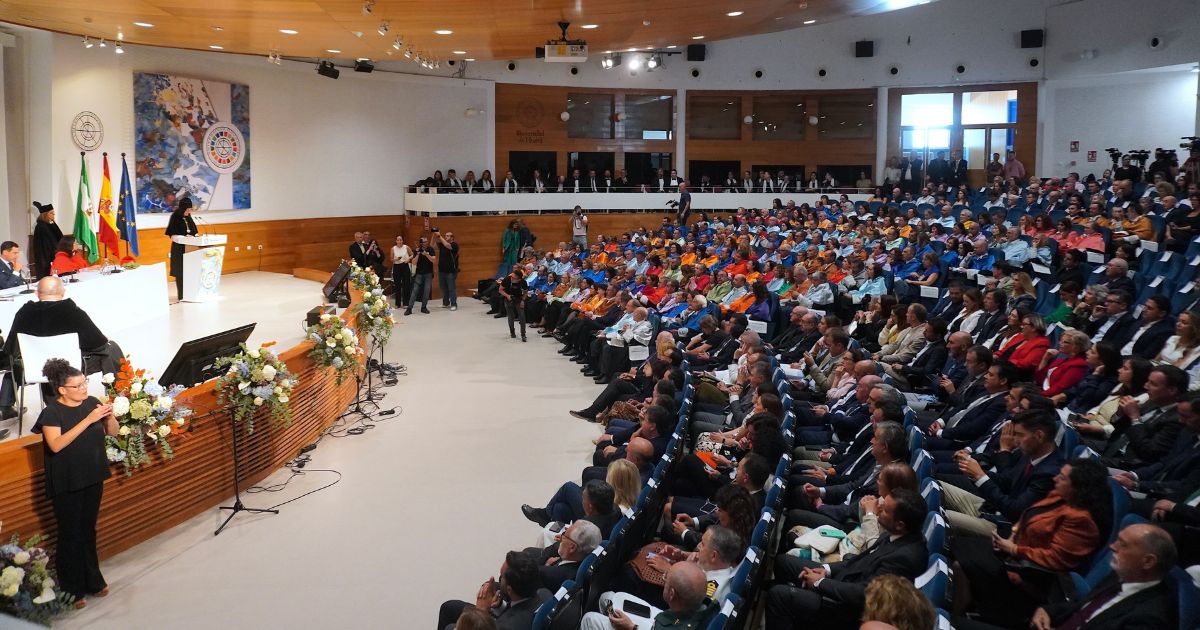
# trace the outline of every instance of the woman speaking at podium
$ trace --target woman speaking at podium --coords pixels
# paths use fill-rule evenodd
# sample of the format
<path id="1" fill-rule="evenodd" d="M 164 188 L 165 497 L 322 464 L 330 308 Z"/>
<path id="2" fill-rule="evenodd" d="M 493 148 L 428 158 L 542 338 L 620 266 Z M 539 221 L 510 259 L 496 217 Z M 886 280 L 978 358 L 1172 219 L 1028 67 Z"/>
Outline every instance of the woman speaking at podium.
<path id="1" fill-rule="evenodd" d="M 195 236 L 198 232 L 196 224 L 191 217 L 191 211 L 193 203 L 189 196 L 179 200 L 169 220 L 165 233 L 168 237 L 181 236 Z M 185 246 L 172 240 L 170 255 L 169 274 L 174 277 L 177 290 L 178 299 L 182 301 L 183 289 L 183 256 L 185 252 Z"/>

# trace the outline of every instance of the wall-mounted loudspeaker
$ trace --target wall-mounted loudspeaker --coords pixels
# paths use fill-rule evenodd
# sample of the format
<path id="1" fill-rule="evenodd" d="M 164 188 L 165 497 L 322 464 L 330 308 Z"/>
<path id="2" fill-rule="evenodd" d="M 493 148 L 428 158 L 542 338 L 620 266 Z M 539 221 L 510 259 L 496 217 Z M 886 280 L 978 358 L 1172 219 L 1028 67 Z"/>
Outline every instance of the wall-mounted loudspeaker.
<path id="1" fill-rule="evenodd" d="M 898 75 L 899 71 L 899 67 L 895 65 L 891 65 L 888 70 L 889 74 L 893 76 Z"/>
<path id="2" fill-rule="evenodd" d="M 1044 29 L 1030 29 L 1020 31 L 1020 48 L 1040 48 L 1044 46 Z"/>
<path id="3" fill-rule="evenodd" d="M 763 77 L 764 75 L 764 71 L 760 69 L 758 69 L 754 71 L 754 77 L 759 79 Z"/>
<path id="4" fill-rule="evenodd" d="M 509 61 L 507 65 L 507 70 L 511 72 L 516 70 L 517 66 L 518 65 L 514 62 Z"/>
<path id="5" fill-rule="evenodd" d="M 855 58 L 869 58 L 874 56 L 874 40 L 860 40 L 855 43 Z"/>
<path id="6" fill-rule="evenodd" d="M 1038 58 L 1034 57 L 1029 59 L 1028 64 L 1031 68 L 1035 68 L 1039 66 L 1040 65 L 1040 61 Z"/>
<path id="7" fill-rule="evenodd" d="M 580 72 L 579 71 L 578 67 L 574 66 L 573 65 L 570 69 L 570 74 L 572 75 L 576 75 Z"/>
<path id="8" fill-rule="evenodd" d="M 693 62 L 701 62 L 705 61 L 706 55 L 706 45 L 702 44 L 693 44 L 687 46 L 686 56 L 688 61 Z"/>
<path id="9" fill-rule="evenodd" d="M 963 64 L 959 64 L 955 66 L 954 70 L 956 74 L 962 74 L 966 72 L 966 66 Z"/>
<path id="10" fill-rule="evenodd" d="M 826 69 L 824 68 L 820 68 L 817 72 L 818 77 L 822 78 L 826 77 L 828 73 Z"/>
<path id="11" fill-rule="evenodd" d="M 701 71 L 697 68 L 692 68 L 690 71 L 690 75 L 692 78 L 696 78 L 700 77 L 701 73 Z"/>
<path id="12" fill-rule="evenodd" d="M 1163 44 L 1163 39 L 1159 36 L 1152 36 L 1148 41 L 1148 45 L 1150 49 L 1159 49 Z"/>

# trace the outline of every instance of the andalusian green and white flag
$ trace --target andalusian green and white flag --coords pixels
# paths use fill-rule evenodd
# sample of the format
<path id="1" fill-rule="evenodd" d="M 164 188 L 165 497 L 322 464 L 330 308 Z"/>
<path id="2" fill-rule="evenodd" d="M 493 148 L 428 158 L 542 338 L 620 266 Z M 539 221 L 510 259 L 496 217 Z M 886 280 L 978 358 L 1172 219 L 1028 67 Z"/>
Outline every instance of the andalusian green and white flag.
<path id="1" fill-rule="evenodd" d="M 93 208 L 85 156 L 81 154 L 81 172 L 77 196 L 76 211 L 73 237 L 86 249 L 86 257 L 89 263 L 94 263 L 99 259 L 96 235 L 91 225 L 91 218 L 94 212 Z"/>

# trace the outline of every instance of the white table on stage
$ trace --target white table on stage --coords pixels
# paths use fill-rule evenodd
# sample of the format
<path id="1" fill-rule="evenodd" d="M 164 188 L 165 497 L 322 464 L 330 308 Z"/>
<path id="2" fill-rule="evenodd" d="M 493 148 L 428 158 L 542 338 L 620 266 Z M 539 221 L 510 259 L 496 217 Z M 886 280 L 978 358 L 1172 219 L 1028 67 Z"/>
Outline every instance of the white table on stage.
<path id="1" fill-rule="evenodd" d="M 169 308 L 165 262 L 107 275 L 97 271 L 87 271 L 77 274 L 79 281 L 66 283 L 66 297 L 70 298 L 87 313 L 102 332 L 111 339 L 120 339 L 125 331 L 134 332 L 149 322 L 167 317 Z M 19 294 L 23 287 L 0 291 L 0 332 L 8 336 L 15 315 L 22 305 L 36 299 L 35 294 Z"/>

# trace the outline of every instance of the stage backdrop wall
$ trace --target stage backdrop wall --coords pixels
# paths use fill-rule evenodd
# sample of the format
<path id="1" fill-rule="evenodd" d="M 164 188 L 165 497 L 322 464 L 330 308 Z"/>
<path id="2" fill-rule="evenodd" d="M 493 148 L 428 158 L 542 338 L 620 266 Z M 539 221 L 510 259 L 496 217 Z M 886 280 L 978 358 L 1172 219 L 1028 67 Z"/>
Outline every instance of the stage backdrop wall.
<path id="1" fill-rule="evenodd" d="M 50 119 L 45 127 L 33 128 L 32 144 L 50 146 L 49 160 L 31 158 L 31 198 L 52 201 L 59 210 L 58 224 L 71 227 L 79 167 L 79 152 L 68 133 L 72 118 L 83 109 L 97 113 L 106 125 L 103 145 L 89 156 L 89 170 L 94 173 L 93 190 L 99 190 L 100 151 L 106 151 L 119 174 L 119 154 L 125 152 L 133 169 L 134 121 L 133 73 L 150 72 L 247 85 L 251 94 L 249 157 L 254 167 L 254 189 L 249 209 L 208 214 L 209 223 L 256 222 L 283 219 L 399 214 L 402 186 L 437 168 L 483 168 L 492 158 L 490 116 L 465 116 L 466 109 L 489 110 L 494 91 L 491 83 L 438 77 L 405 76 L 378 72 L 368 75 L 345 70 L 338 81 L 316 75 L 312 65 L 286 62 L 278 67 L 259 57 L 128 46 L 124 55 L 113 55 L 112 47 L 85 49 L 78 38 L 32 32 L 27 38 L 50 37 L 47 54 L 38 58 L 28 80 L 50 84 Z M 166 217 L 140 215 L 140 228 L 165 227 Z"/>

